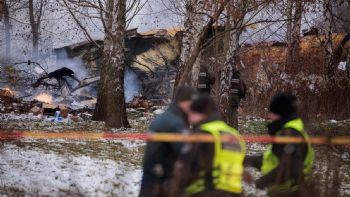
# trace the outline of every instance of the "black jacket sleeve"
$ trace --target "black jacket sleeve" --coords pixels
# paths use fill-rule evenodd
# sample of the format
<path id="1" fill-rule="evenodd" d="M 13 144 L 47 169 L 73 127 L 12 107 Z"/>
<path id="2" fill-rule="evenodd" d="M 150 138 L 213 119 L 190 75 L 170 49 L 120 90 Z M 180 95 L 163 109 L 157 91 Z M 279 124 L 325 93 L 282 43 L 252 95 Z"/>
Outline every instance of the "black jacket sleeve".
<path id="1" fill-rule="evenodd" d="M 239 95 L 240 99 L 245 99 L 247 90 L 247 87 L 244 81 L 245 80 L 240 79 L 240 88 Z"/>
<path id="2" fill-rule="evenodd" d="M 216 78 L 215 79 L 215 74 L 213 70 L 214 69 L 209 69 L 208 72 L 208 77 L 210 86 L 211 85 L 215 84 Z"/>
<path id="3" fill-rule="evenodd" d="M 189 185 L 199 178 L 199 173 L 203 171 L 205 171 L 206 177 L 205 179 L 209 179 L 211 178 L 211 174 L 214 154 L 214 144 L 212 143 L 192 143 L 189 152 L 181 156 L 180 160 L 183 164 L 182 182 L 184 187 L 188 186 Z"/>
<path id="4" fill-rule="evenodd" d="M 292 179 L 299 180 L 300 176 L 302 176 L 303 167 L 303 163 L 307 150 L 307 144 L 272 144 L 272 152 L 278 157 L 279 161 L 279 165 L 273 170 L 256 181 L 256 186 L 259 188 L 264 188 L 276 184 L 283 183 L 288 180 Z M 303 137 L 299 133 L 295 131 L 290 129 L 285 130 L 281 131 L 280 136 Z"/>

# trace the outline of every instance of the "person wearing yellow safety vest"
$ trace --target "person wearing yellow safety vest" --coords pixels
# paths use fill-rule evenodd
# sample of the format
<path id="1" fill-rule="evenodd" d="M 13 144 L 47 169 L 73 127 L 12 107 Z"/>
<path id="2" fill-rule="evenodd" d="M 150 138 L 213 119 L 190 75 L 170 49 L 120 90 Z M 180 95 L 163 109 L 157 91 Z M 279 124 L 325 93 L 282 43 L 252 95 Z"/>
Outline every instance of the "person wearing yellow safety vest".
<path id="1" fill-rule="evenodd" d="M 314 151 L 310 143 L 291 144 L 279 144 L 275 143 L 269 144 L 266 151 L 260 156 L 246 156 L 245 165 L 255 167 L 261 170 L 262 177 L 255 181 L 256 187 L 262 189 L 267 188 L 269 196 L 281 196 L 285 197 L 312 196 L 307 194 L 308 181 L 313 167 L 314 155 Z M 307 140 L 309 138 L 308 134 L 304 131 L 304 125 L 302 120 L 297 115 L 297 100 L 295 96 L 285 93 L 280 93 L 273 98 L 269 108 L 268 117 L 271 123 L 267 124 L 269 135 L 279 137 L 277 136 L 289 137 L 301 137 Z"/>
<path id="2" fill-rule="evenodd" d="M 193 100 L 188 117 L 193 126 L 193 132 L 209 134 L 214 137 L 214 143 L 194 143 L 184 147 L 183 154 L 176 166 L 181 168 L 175 172 L 177 179 L 176 183 L 174 187 L 180 188 L 177 194 L 171 196 L 207 196 L 226 197 L 238 196 L 242 191 L 243 163 L 245 155 L 245 146 L 244 142 L 239 140 L 239 135 L 238 131 L 219 119 L 216 105 L 209 95 L 203 95 Z M 221 136 L 227 135 L 237 139 L 237 141 L 227 142 L 221 142 Z"/>

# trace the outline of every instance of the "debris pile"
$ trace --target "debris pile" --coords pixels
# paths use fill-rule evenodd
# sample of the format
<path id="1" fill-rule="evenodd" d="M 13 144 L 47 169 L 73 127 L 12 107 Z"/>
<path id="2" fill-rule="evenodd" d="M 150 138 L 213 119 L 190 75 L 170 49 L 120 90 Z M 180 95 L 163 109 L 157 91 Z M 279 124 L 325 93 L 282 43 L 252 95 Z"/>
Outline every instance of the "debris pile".
<path id="1" fill-rule="evenodd" d="M 71 121 L 90 120 L 92 116 L 93 109 L 91 106 L 96 100 L 85 100 L 90 102 L 85 104 L 79 102 L 80 106 L 68 106 L 64 104 L 55 104 L 53 96 L 48 93 L 41 93 L 36 96 L 33 100 L 28 101 L 21 98 L 17 98 L 14 93 L 9 88 L 0 89 L 0 114 L 4 115 L 7 114 L 13 114 L 20 117 L 21 116 L 25 117 L 29 116 L 33 116 L 33 119 L 37 119 L 57 122 L 64 121 Z"/>
<path id="2" fill-rule="evenodd" d="M 49 122 L 63 122 L 67 123 L 74 122 L 90 121 L 92 118 L 95 105 L 98 100 L 90 95 L 74 95 L 64 98 L 48 91 L 42 91 L 29 98 L 22 98 L 20 97 L 8 88 L 0 89 L 0 119 L 5 122 L 9 122 L 14 120 L 27 121 L 32 121 L 36 122 L 40 121 Z M 146 98 L 145 96 L 136 96 L 133 100 L 127 103 L 129 118 L 137 120 L 134 125 L 144 122 L 146 124 L 151 118 L 164 112 L 164 100 L 160 99 L 156 100 L 156 99 L 151 100 Z"/>
<path id="3" fill-rule="evenodd" d="M 7 88 L 3 88 L 5 89 L 0 89 L 0 113 L 9 113 L 22 114 L 29 113 L 33 107 L 40 107 L 41 103 L 40 102 L 35 100 L 31 101 L 25 101 L 19 98 L 16 98 L 11 90 Z"/>
<path id="4" fill-rule="evenodd" d="M 147 97 L 141 96 L 136 96 L 132 101 L 128 103 L 128 108 L 131 108 L 136 109 L 140 111 L 149 111 L 154 104 L 150 101 L 145 98 Z"/>

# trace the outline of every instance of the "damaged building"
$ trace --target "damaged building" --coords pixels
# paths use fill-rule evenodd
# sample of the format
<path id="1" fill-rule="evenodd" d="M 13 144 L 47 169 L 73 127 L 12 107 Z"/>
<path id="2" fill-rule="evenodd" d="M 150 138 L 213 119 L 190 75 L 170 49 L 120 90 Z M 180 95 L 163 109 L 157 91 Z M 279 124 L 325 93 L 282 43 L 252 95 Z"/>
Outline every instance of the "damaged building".
<path id="1" fill-rule="evenodd" d="M 126 58 L 126 69 L 135 73 L 137 76 L 140 89 L 140 94 L 148 99 L 162 99 L 167 98 L 171 90 L 170 85 L 171 80 L 174 79 L 179 61 L 180 47 L 179 36 L 180 28 L 175 28 L 171 29 L 156 30 L 142 33 L 138 33 L 136 28 L 126 31 L 126 45 L 127 49 Z M 96 40 L 93 42 L 86 41 L 63 47 L 54 49 L 54 53 L 58 61 L 62 58 L 66 56 L 69 58 L 81 58 L 88 71 L 89 77 L 94 77 L 99 75 L 99 66 L 101 65 L 102 57 L 103 40 Z"/>
<path id="2" fill-rule="evenodd" d="M 181 28 L 151 30 L 148 32 L 138 33 L 136 29 L 127 30 L 126 43 L 127 48 L 126 61 L 127 68 L 136 74 L 140 85 L 140 94 L 147 99 L 160 100 L 168 98 L 172 90 L 171 83 L 174 79 L 179 65 L 179 59 L 181 48 L 182 32 Z M 257 70 L 262 64 L 275 65 L 279 65 L 283 66 L 285 63 L 287 44 L 283 42 L 274 42 L 246 43 L 242 44 L 241 51 L 238 57 L 237 65 L 244 77 L 252 81 L 256 78 Z M 97 40 L 93 43 L 87 41 L 55 49 L 54 52 L 59 60 L 62 54 L 67 54 L 71 58 L 80 57 L 83 61 L 88 70 L 91 77 L 98 75 L 101 62 L 102 52 L 95 44 L 103 46 L 103 40 Z M 216 74 L 215 78 L 219 78 L 221 73 L 221 68 L 223 64 L 226 44 L 223 37 L 224 27 L 215 26 L 208 32 L 201 61 L 212 66 Z M 320 37 L 316 35 L 303 37 L 300 44 L 301 50 L 301 62 L 317 62 L 319 55 L 323 53 L 321 46 Z M 349 46 L 348 41 L 350 36 L 344 33 L 334 34 L 335 57 L 337 61 L 336 64 L 342 61 L 346 61 L 346 52 Z M 218 89 L 218 82 L 213 86 Z M 316 66 L 318 71 L 320 66 Z M 316 65 L 322 65 L 322 61 L 321 63 Z"/>

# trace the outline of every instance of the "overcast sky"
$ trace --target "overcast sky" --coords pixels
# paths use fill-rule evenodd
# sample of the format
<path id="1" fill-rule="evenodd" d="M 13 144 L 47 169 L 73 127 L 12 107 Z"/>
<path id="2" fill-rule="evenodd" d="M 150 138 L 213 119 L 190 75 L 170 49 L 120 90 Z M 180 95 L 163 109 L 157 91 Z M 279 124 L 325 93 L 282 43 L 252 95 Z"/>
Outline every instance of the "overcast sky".
<path id="1" fill-rule="evenodd" d="M 43 51 L 49 54 L 52 48 L 57 48 L 73 44 L 79 42 L 88 40 L 67 11 L 58 6 L 53 12 L 47 12 L 41 25 L 42 29 L 40 39 L 40 45 Z M 142 4 L 147 1 L 140 12 L 133 19 L 127 28 L 138 28 L 139 32 L 148 31 L 154 29 L 163 29 L 183 25 L 183 13 L 184 5 L 173 5 L 174 0 L 142 0 Z M 26 10 L 21 10 L 12 17 L 17 19 L 11 21 L 12 25 L 12 45 L 13 51 L 19 51 L 16 54 L 28 55 L 31 50 L 31 31 L 28 24 L 28 14 Z M 252 43 L 264 41 L 285 41 L 285 31 L 286 25 L 283 23 L 261 23 L 252 28 L 247 28 L 244 32 L 241 39 L 241 43 Z M 89 30 L 89 34 L 95 39 L 103 39 L 104 35 L 102 25 L 99 19 L 85 18 L 82 15 L 79 19 L 85 27 Z M 254 20 L 269 19 L 279 19 L 281 14 L 271 11 L 270 13 L 267 9 L 256 16 Z M 320 13 L 307 13 L 303 18 L 303 29 L 307 29 L 312 25 L 311 21 L 320 17 Z M 0 47 L 0 56 L 4 51 L 4 47 Z M 82 8 L 82 11 L 89 13 L 89 10 Z M 54 3 L 56 0 L 52 0 Z"/>
<path id="2" fill-rule="evenodd" d="M 147 31 L 153 29 L 163 29 L 181 25 L 182 19 L 180 15 L 181 14 L 176 13 L 176 11 L 172 5 L 168 0 L 148 0 L 141 11 L 139 13 L 133 20 L 129 27 L 130 28 L 138 28 L 140 32 L 145 31 Z"/>

